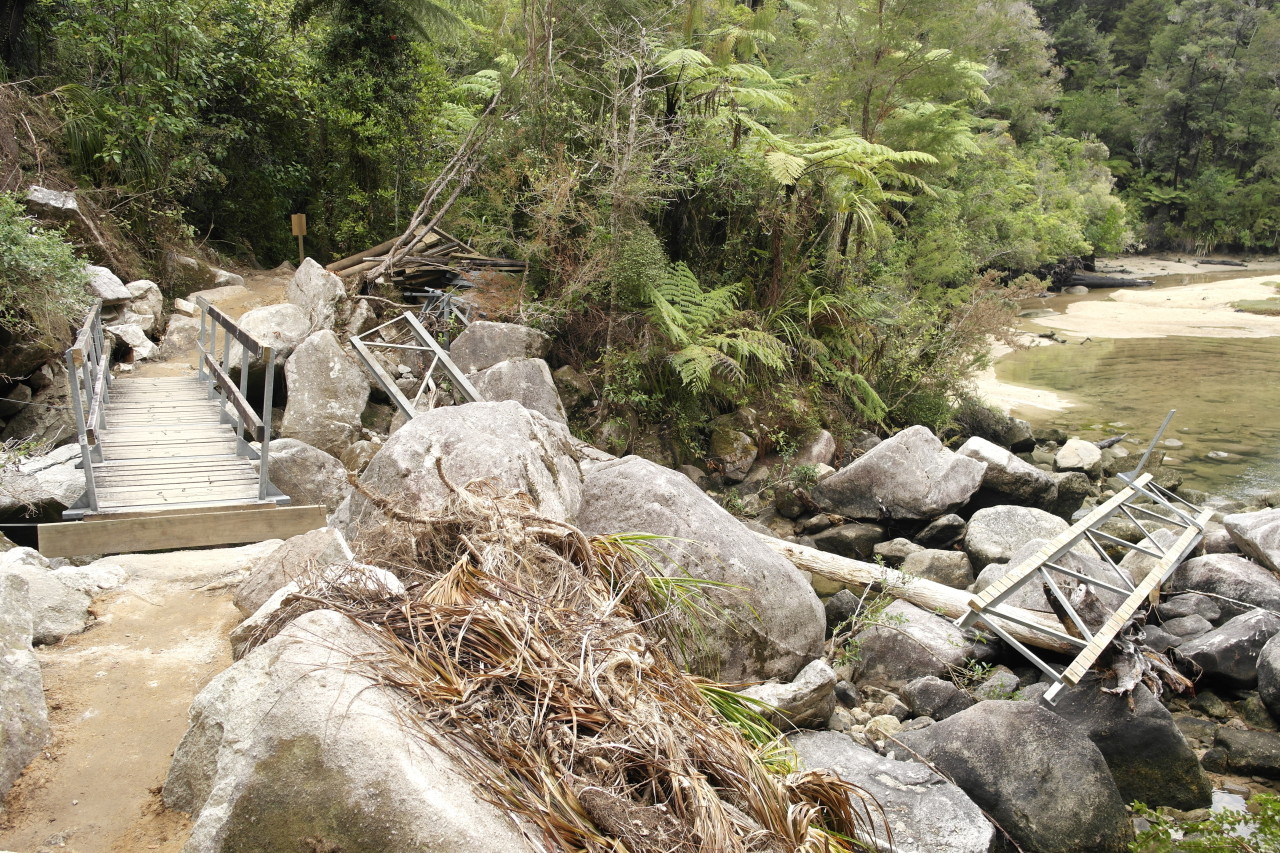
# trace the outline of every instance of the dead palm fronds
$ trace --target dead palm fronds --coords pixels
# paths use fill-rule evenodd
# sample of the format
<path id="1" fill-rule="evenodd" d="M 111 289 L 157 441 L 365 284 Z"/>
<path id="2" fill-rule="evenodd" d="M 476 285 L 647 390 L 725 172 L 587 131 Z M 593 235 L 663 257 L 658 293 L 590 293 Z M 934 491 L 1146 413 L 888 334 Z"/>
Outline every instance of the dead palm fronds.
<path id="1" fill-rule="evenodd" d="M 689 588 L 648 582 L 638 537 L 589 538 L 571 526 L 538 516 L 523 495 L 499 494 L 490 482 L 455 491 L 438 516 L 416 518 L 384 498 L 364 492 L 388 516 L 384 526 L 352 544 L 361 558 L 394 571 L 405 582 L 406 595 L 381 599 L 335 584 L 319 595 L 302 596 L 287 607 L 329 606 L 364 624 L 389 652 L 374 664 L 381 680 L 407 696 L 412 726 L 457 757 L 487 799 L 527 820 L 551 851 L 697 851 L 815 853 L 882 846 L 888 832 L 878 806 L 861 790 L 824 771 L 794 772 L 790 761 L 779 761 L 779 742 L 735 695 L 689 677 L 672 662 L 678 617 L 670 611 L 672 595 L 688 597 Z M 756 744 L 716 712 L 715 706 L 736 706 L 736 723 L 754 733 Z"/>

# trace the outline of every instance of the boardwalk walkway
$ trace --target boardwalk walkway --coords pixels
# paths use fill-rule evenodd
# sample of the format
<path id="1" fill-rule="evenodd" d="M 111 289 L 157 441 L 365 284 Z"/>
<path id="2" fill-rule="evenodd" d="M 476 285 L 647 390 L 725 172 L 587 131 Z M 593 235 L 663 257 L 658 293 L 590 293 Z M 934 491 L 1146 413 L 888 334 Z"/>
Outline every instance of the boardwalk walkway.
<path id="1" fill-rule="evenodd" d="M 104 342 L 100 306 L 91 312 L 67 357 L 71 400 L 76 419 L 86 486 L 84 497 L 64 514 L 65 523 L 40 525 L 40 549 L 47 557 L 122 553 L 244 543 L 295 535 L 325 524 L 324 507 L 288 507 L 289 499 L 269 482 L 266 457 L 271 435 L 272 382 L 268 377 L 261 405 L 255 409 L 246 398 L 251 364 L 273 364 L 273 354 L 202 298 L 196 371 L 175 364 L 177 376 L 113 374 Z M 232 381 L 233 357 L 238 357 L 239 383 Z"/>

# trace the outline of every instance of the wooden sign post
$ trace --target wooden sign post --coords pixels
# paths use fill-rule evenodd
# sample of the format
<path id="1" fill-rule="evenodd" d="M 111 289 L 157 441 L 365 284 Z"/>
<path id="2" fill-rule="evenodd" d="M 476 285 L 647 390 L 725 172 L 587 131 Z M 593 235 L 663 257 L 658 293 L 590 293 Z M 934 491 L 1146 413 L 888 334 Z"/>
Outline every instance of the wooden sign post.
<path id="1" fill-rule="evenodd" d="M 292 234 L 296 236 L 298 241 L 299 261 L 300 266 L 305 259 L 303 244 L 303 239 L 307 232 L 306 227 L 306 215 L 302 213 L 298 213 L 291 216 Z"/>

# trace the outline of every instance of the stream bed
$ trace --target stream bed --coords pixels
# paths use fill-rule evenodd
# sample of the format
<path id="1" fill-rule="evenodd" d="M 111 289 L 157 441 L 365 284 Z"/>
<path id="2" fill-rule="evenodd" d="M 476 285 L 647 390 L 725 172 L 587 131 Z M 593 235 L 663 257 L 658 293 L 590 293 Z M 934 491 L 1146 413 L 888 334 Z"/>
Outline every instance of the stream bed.
<path id="1" fill-rule="evenodd" d="M 1072 399 L 1075 405 L 1064 412 L 1046 412 L 1039 409 L 1013 410 L 1013 415 L 1028 419 L 1034 426 L 1053 426 L 1092 441 L 1128 431 L 1133 442 L 1124 444 L 1132 452 L 1143 449 L 1170 409 L 1178 410 L 1164 438 L 1176 444 L 1164 448 L 1167 464 L 1183 470 L 1186 486 L 1240 501 L 1280 489 L 1280 338 L 1217 338 L 1172 336 L 1156 338 L 1088 339 L 1012 352 L 996 361 L 996 377 L 1003 382 L 1052 390 Z M 1058 311 L 1081 299 L 1104 299 L 1112 291 L 1094 291 L 1086 296 L 1055 296 L 1025 307 Z M 1207 282 L 1233 277 L 1229 274 L 1163 276 L 1157 280 L 1157 288 Z M 1027 323 L 1028 330 L 1043 332 L 1043 327 Z"/>

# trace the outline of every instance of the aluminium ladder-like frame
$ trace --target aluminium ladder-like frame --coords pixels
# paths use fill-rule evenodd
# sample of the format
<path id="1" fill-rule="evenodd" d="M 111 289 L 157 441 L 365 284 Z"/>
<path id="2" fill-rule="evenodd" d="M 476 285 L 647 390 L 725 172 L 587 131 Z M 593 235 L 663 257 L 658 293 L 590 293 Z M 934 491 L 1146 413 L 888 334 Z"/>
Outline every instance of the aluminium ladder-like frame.
<path id="1" fill-rule="evenodd" d="M 1013 647 L 1055 682 L 1044 697 L 1052 705 L 1063 687 L 1077 685 L 1142 603 L 1150 597 L 1199 541 L 1213 510 L 1199 508 L 1155 484 L 1150 473 L 1136 476 L 1137 470 L 1121 477 L 1130 484 L 1015 567 L 970 601 L 970 611 L 955 622 L 964 629 L 980 622 Z M 1030 624 L 1011 613 L 1006 601 L 1028 584 L 1041 581 L 1069 619 L 1075 634 Z M 1065 578 L 1126 596 L 1097 630 L 1091 629 L 1069 601 L 1056 578 Z M 1001 628 L 1002 619 L 1043 633 L 1078 650 L 1074 659 L 1060 671 Z M 1079 545 L 1086 544 L 1113 570 L 1115 583 L 1092 578 L 1061 565 L 1058 561 Z M 1131 552 L 1141 553 L 1155 560 L 1146 577 L 1136 584 L 1104 549 L 1103 542 Z M 1108 519 L 1123 514 L 1147 535 L 1135 545 L 1099 530 Z M 1181 530 L 1172 544 L 1163 547 L 1139 517 Z"/>
<path id="2" fill-rule="evenodd" d="M 447 352 L 410 312 L 405 313 L 364 333 L 350 338 L 350 342 L 366 368 L 376 379 L 404 416 L 411 419 L 417 414 L 417 405 L 427 390 L 437 391 L 435 375 L 440 374 L 451 382 L 466 402 L 484 402 L 484 398 L 452 360 Z M 423 378 L 412 401 L 405 395 L 374 354 L 375 349 L 399 350 L 431 355 L 431 360 L 423 373 Z M 412 344 L 385 340 L 386 330 L 402 323 L 410 338 L 418 343 Z M 382 334 L 383 340 L 375 340 L 374 335 Z"/>

